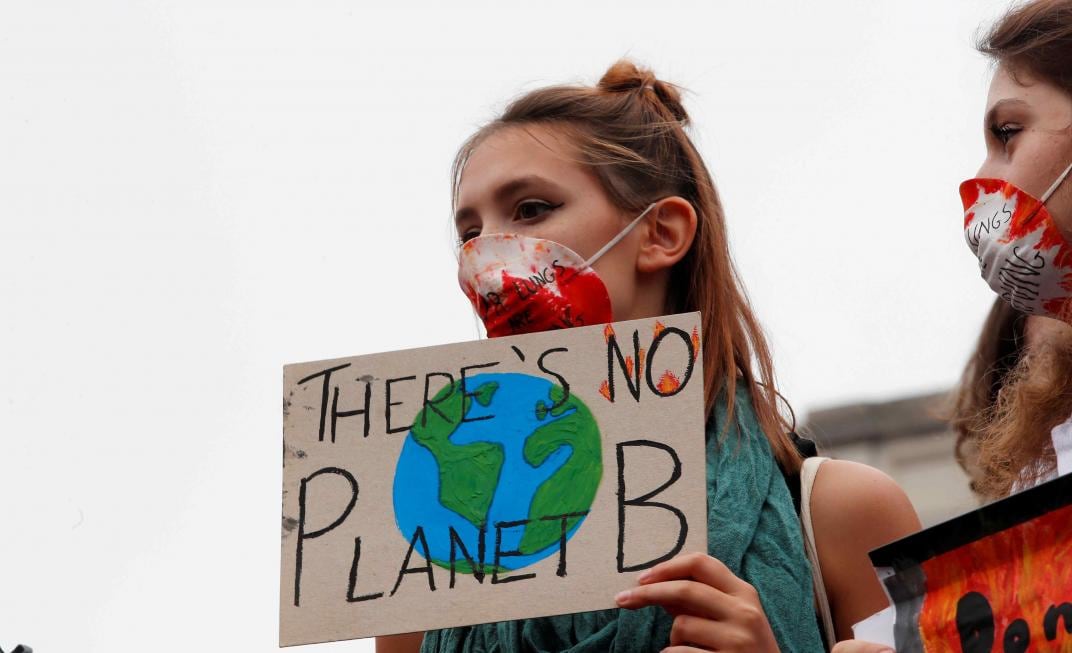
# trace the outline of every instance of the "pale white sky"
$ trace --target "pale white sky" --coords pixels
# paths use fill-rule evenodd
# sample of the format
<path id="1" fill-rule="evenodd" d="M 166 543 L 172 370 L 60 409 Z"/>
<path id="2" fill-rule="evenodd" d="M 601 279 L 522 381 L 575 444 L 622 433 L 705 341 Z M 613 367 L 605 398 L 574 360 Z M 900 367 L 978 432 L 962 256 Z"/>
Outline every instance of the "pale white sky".
<path id="1" fill-rule="evenodd" d="M 973 33 L 1007 6 L 1004 0 L 757 2 L 414 3 L 300 2 L 51 2 L 13 0 L 0 4 L 0 583 L 0 649 L 24 643 L 40 651 L 274 651 L 277 639 L 281 448 L 281 368 L 284 363 L 468 340 L 477 336 L 475 322 L 457 286 L 449 227 L 448 168 L 459 142 L 518 91 L 561 81 L 594 82 L 614 59 L 627 54 L 690 90 L 686 105 L 725 202 L 735 258 L 772 341 L 783 389 L 798 410 L 944 388 L 956 379 L 992 297 L 962 239 L 958 183 L 974 174 L 983 156 L 981 120 L 989 67 L 971 48 Z M 308 650 L 369 651 L 371 644 L 351 641 Z"/>

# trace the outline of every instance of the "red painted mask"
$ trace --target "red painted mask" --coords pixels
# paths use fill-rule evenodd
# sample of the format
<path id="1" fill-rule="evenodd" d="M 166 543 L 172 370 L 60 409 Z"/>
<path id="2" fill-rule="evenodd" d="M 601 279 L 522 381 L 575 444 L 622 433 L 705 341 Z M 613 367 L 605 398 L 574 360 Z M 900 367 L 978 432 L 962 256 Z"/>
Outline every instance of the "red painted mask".
<path id="1" fill-rule="evenodd" d="M 473 238 L 462 246 L 459 256 L 459 283 L 485 325 L 488 337 L 495 337 L 613 322 L 612 307 L 607 287 L 591 266 L 631 231 L 652 208 L 653 203 L 587 261 L 565 245 L 549 240 L 511 234 L 497 234 Z"/>
<path id="2" fill-rule="evenodd" d="M 1000 297 L 1020 312 L 1072 321 L 1072 244 L 1065 240 L 1045 205 L 1047 201 L 1072 170 L 1070 165 L 1039 200 L 1011 183 L 1000 179 L 974 179 L 963 182 L 960 189 L 965 212 L 964 225 L 966 242 L 978 258 L 982 276 Z"/>

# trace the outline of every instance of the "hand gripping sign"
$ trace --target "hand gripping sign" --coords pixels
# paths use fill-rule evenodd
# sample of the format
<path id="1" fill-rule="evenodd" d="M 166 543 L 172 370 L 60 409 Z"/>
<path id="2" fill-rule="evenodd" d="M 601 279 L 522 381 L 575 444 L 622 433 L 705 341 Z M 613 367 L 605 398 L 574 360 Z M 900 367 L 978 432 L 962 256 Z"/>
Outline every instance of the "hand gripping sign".
<path id="1" fill-rule="evenodd" d="M 707 550 L 703 378 L 700 353 L 699 314 L 694 313 L 288 366 L 284 368 L 283 504 L 280 643 L 291 645 L 610 608 L 616 592 L 635 585 L 635 574 L 681 552 Z"/>

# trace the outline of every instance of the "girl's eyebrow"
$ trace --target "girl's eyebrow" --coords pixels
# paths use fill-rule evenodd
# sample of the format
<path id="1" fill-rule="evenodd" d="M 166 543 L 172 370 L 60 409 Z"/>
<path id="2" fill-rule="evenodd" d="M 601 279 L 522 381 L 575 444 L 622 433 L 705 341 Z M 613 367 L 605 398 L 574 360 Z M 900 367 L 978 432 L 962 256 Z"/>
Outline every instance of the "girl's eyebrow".
<path id="1" fill-rule="evenodd" d="M 536 187 L 558 189 L 557 185 L 544 177 L 534 174 L 530 174 L 513 179 L 502 184 L 493 192 L 494 201 L 499 204 L 503 204 L 511 197 L 525 190 Z M 454 219 L 457 224 L 467 219 L 475 217 L 475 210 L 470 207 L 460 207 L 455 213 Z"/>
<path id="2" fill-rule="evenodd" d="M 1023 100 L 1016 98 L 1007 98 L 998 101 L 989 108 L 984 118 L 984 125 L 991 125 L 995 120 L 996 114 L 1002 109 L 1011 106 L 1016 106 L 1029 107 L 1030 105 Z"/>
<path id="3" fill-rule="evenodd" d="M 454 219 L 456 229 L 460 223 L 472 217 L 475 217 L 475 210 L 468 207 L 462 207 L 455 212 Z"/>
<path id="4" fill-rule="evenodd" d="M 496 202 L 501 204 L 506 202 L 513 196 L 521 192 L 534 187 L 545 188 L 557 188 L 554 184 L 547 179 L 538 175 L 531 174 L 516 178 L 501 185 L 494 191 L 493 196 Z"/>

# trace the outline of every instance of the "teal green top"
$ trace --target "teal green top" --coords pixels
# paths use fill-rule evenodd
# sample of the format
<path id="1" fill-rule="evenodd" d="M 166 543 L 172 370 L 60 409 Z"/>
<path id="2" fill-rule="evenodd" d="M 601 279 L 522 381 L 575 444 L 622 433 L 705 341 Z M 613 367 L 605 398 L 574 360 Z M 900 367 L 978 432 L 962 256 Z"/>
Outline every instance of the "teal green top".
<path id="1" fill-rule="evenodd" d="M 708 553 L 722 561 L 738 576 L 756 588 L 781 651 L 823 652 L 814 609 L 811 572 L 803 548 L 800 525 L 786 484 L 756 418 L 747 391 L 738 390 L 733 422 L 724 436 L 719 435 L 728 415 L 725 400 L 719 402 L 706 428 L 708 526 Z M 524 651 L 586 653 L 602 652 L 629 653 L 658 651 L 669 645 L 669 633 L 674 618 L 661 608 L 653 607 L 634 611 L 615 609 L 453 628 L 426 632 L 421 653 L 508 653 Z"/>

